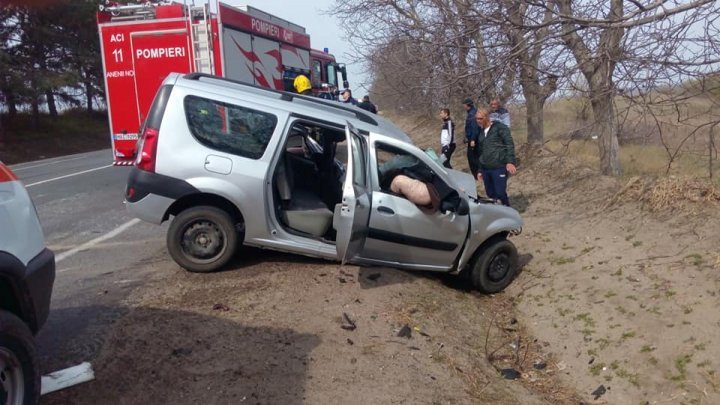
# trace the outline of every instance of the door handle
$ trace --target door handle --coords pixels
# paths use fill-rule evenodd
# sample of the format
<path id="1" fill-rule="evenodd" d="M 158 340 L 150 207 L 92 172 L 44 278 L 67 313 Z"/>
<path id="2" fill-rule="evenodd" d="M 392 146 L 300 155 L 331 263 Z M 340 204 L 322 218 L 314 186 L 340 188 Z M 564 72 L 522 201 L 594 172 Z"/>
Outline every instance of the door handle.
<path id="1" fill-rule="evenodd" d="M 391 209 L 391 208 L 383 206 L 379 206 L 377 209 L 379 213 L 380 212 L 392 215 L 396 213 Z"/>

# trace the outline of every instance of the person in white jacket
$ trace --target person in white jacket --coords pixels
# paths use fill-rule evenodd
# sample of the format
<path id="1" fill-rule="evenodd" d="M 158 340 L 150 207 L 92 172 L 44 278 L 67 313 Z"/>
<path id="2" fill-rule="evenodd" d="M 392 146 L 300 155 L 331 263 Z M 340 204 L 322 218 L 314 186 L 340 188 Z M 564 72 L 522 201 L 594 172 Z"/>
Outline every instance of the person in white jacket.
<path id="1" fill-rule="evenodd" d="M 450 110 L 446 108 L 440 109 L 440 117 L 443 123 L 442 126 L 440 139 L 441 147 L 441 154 L 446 158 L 443 162 L 444 167 L 452 169 L 451 162 L 450 164 L 451 157 L 456 147 L 454 136 L 455 126 L 450 116 Z"/>

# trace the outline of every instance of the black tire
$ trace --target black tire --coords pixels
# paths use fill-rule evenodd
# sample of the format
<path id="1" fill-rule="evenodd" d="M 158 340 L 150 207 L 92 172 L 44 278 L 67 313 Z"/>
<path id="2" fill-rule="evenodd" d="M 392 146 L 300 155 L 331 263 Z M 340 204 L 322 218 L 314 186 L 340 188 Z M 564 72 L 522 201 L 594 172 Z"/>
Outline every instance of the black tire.
<path id="1" fill-rule="evenodd" d="M 489 242 L 476 257 L 471 266 L 471 278 L 473 287 L 482 292 L 488 294 L 496 293 L 505 289 L 511 282 L 515 276 L 518 265 L 518 257 L 517 250 L 512 242 L 504 238 L 498 238 Z"/>
<path id="2" fill-rule="evenodd" d="M 182 267 L 191 272 L 210 272 L 221 269 L 235 254 L 240 243 L 236 223 L 226 211 L 212 206 L 198 206 L 183 211 L 174 218 L 168 230 L 167 237 L 167 248 L 174 261 Z"/>
<path id="3" fill-rule="evenodd" d="M 27 405 L 36 404 L 39 400 L 41 387 L 39 369 L 37 362 L 35 344 L 32 334 L 27 325 L 12 313 L 0 309 L 0 405 Z"/>

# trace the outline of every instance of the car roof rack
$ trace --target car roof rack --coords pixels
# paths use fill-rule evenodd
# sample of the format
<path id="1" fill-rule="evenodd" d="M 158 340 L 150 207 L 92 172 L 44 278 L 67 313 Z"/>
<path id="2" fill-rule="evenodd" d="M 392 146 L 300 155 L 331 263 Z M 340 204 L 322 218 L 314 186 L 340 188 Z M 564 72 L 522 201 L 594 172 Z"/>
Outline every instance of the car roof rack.
<path id="1" fill-rule="evenodd" d="M 205 73 L 194 72 L 184 75 L 183 78 L 190 80 L 194 80 L 198 81 L 203 78 L 228 82 L 280 95 L 281 100 L 291 102 L 295 99 L 316 103 L 318 106 L 335 108 L 353 114 L 358 120 L 375 126 L 379 125 L 377 121 L 367 114 L 345 106 L 338 102 L 334 103 L 315 97 L 303 95 L 262 87 L 257 85 L 226 78 Z"/>

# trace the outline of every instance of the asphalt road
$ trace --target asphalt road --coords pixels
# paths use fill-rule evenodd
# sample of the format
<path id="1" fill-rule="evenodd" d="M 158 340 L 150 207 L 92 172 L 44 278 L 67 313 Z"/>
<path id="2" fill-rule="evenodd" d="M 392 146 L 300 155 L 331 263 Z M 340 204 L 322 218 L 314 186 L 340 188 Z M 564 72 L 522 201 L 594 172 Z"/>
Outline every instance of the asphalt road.
<path id="1" fill-rule="evenodd" d="M 95 359 L 100 349 L 108 327 L 127 311 L 124 301 L 132 290 L 142 286 L 144 277 L 161 265 L 168 265 L 164 242 L 165 228 L 137 221 L 128 214 L 123 203 L 123 194 L 129 168 L 111 166 L 112 155 L 109 149 L 93 152 L 19 164 L 10 167 L 23 182 L 33 199 L 45 233 L 46 243 L 56 254 L 56 277 L 49 319 L 37 337 L 43 374 Z"/>

